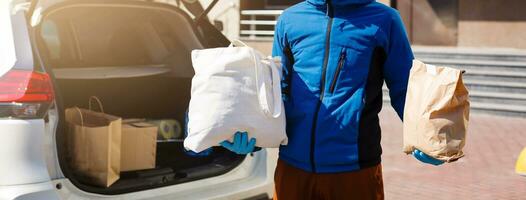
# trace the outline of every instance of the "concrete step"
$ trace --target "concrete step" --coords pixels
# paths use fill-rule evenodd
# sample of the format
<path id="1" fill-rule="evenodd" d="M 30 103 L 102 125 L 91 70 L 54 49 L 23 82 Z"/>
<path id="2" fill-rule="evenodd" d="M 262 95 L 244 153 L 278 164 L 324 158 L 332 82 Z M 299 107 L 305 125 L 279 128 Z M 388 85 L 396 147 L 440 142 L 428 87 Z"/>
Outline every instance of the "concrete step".
<path id="1" fill-rule="evenodd" d="M 490 103 L 498 104 L 511 105 L 515 105 L 526 106 L 526 100 L 519 100 L 513 99 L 499 98 L 483 97 L 475 96 L 471 96 L 470 99 L 471 102 Z"/>
<path id="2" fill-rule="evenodd" d="M 526 94 L 526 83 L 516 82 L 499 82 L 488 80 L 468 80 L 464 79 L 464 83 L 470 92 L 470 93 L 474 92 L 490 93 L 501 94 L 509 96 L 520 95 Z M 384 85 L 383 89 L 386 95 L 387 93 L 387 87 Z"/>
<path id="3" fill-rule="evenodd" d="M 477 48 L 437 47 L 433 47 L 413 46 L 413 50 L 415 57 L 420 58 L 434 58 L 438 59 L 459 60 L 465 59 L 469 60 L 488 61 L 509 61 L 526 62 L 526 51 L 517 49 L 497 49 Z"/>
<path id="4" fill-rule="evenodd" d="M 475 102 L 471 102 L 470 106 L 473 113 L 479 113 L 492 114 L 508 116 L 526 117 L 526 106 L 520 105 L 511 105 L 492 103 Z"/>
<path id="5" fill-rule="evenodd" d="M 522 71 L 508 71 L 498 70 L 500 71 L 494 70 L 469 70 L 464 74 L 463 78 L 465 81 L 474 80 L 483 80 L 499 82 L 511 82 L 526 83 L 526 70 Z"/>
<path id="6" fill-rule="evenodd" d="M 507 77 L 513 77 L 526 79 L 526 69 L 523 71 L 505 71 L 501 69 L 499 70 L 490 70 L 478 69 L 480 70 L 469 71 L 471 72 L 467 72 L 463 75 L 469 76 L 470 75 L 483 75 L 488 76 Z"/>
<path id="7" fill-rule="evenodd" d="M 470 101 L 476 102 L 495 103 L 500 103 L 510 105 L 525 105 L 526 107 L 526 94 L 510 93 L 491 92 L 479 91 L 470 91 L 469 93 L 470 97 Z M 382 92 L 383 92 L 384 99 L 389 98 L 389 93 L 387 88 L 384 88 Z"/>
<path id="8" fill-rule="evenodd" d="M 526 71 L 526 62 L 506 61 L 485 61 L 465 60 L 443 59 L 425 58 L 419 59 L 425 63 L 442 66 L 448 66 L 456 68 L 463 69 L 469 72 L 475 70 L 498 71 L 522 71 L 522 72 Z"/>
<path id="9" fill-rule="evenodd" d="M 470 91 L 496 92 L 504 93 L 521 94 L 526 94 L 526 83 L 516 82 L 500 82 L 489 80 L 464 80 L 465 85 L 467 86 Z"/>
<path id="10" fill-rule="evenodd" d="M 459 64 L 455 65 L 442 65 L 443 66 L 447 66 L 456 68 L 464 70 L 467 72 L 478 71 L 478 70 L 493 71 L 499 71 L 518 72 L 524 72 L 526 69 L 526 68 L 522 67 L 514 66 L 502 66 L 482 65 L 466 65 Z M 440 65 L 441 64 L 434 64 L 436 65 Z"/>
<path id="11" fill-rule="evenodd" d="M 489 103 L 494 103 L 508 105 L 515 105 L 526 106 L 526 95 L 524 94 L 513 94 L 507 93 L 489 92 L 475 91 L 471 91 L 470 94 L 470 99 L 472 102 Z"/>
<path id="12" fill-rule="evenodd" d="M 511 99 L 522 100 L 526 100 L 526 94 L 514 93 L 502 93 L 492 92 L 474 91 L 470 91 L 470 96 L 475 97 L 483 97 L 502 98 Z"/>

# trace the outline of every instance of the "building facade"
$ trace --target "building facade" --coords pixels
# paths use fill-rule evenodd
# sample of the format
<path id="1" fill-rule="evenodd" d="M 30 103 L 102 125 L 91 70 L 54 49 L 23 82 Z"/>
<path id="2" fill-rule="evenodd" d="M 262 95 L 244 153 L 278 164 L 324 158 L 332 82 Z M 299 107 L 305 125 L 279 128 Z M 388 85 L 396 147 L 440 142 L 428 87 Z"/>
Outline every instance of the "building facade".
<path id="1" fill-rule="evenodd" d="M 397 0 L 396 5 L 402 16 L 406 25 L 407 30 L 413 44 L 426 45 L 454 46 L 471 47 L 483 47 L 526 48 L 526 13 L 524 10 L 526 7 L 526 1 L 522 0 L 416 0 Z"/>
<path id="2" fill-rule="evenodd" d="M 407 0 L 378 0 L 381 2 L 397 8 L 402 16 L 411 42 L 415 45 L 438 46 L 480 47 L 507 48 L 515 48 L 526 49 L 526 7 L 526 1 L 521 0 Z M 239 36 L 243 38 L 258 39 L 272 36 L 273 27 L 270 22 L 278 16 L 280 11 L 302 0 L 239 0 L 235 3 L 239 6 L 240 19 Z"/>

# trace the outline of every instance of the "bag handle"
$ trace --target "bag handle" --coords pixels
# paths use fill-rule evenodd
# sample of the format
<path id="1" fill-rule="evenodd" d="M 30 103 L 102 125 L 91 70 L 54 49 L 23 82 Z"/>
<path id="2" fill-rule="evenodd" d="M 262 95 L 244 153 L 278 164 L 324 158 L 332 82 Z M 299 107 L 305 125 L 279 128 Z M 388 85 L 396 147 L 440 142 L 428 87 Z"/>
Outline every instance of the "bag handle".
<path id="1" fill-rule="evenodd" d="M 279 69 L 275 62 L 275 60 L 271 57 L 268 58 L 270 64 L 269 66 L 271 70 L 272 80 L 272 88 L 273 100 L 274 112 L 272 113 L 272 117 L 275 118 L 279 117 L 281 115 L 282 111 L 281 101 L 282 101 L 281 85 L 281 81 Z"/>
<path id="2" fill-rule="evenodd" d="M 249 46 L 245 43 L 237 39 L 233 40 L 232 40 L 230 45 L 228 46 L 229 48 L 236 47 L 247 47 Z"/>
<path id="3" fill-rule="evenodd" d="M 83 121 L 84 121 L 83 117 L 82 112 L 78 107 L 74 107 L 77 112 L 79 113 L 81 126 L 84 127 Z"/>
<path id="4" fill-rule="evenodd" d="M 104 110 L 104 109 L 101 102 L 99 98 L 95 96 L 91 96 L 89 99 L 88 106 L 89 106 L 89 110 L 93 111 L 92 108 L 92 101 L 95 100 L 96 100 L 96 101 L 98 104 L 100 112 L 105 113 Z"/>
<path id="5" fill-rule="evenodd" d="M 281 97 L 280 86 L 281 88 L 280 82 L 280 78 L 278 68 L 276 64 L 272 58 L 261 60 L 255 54 L 252 49 L 252 53 L 255 61 L 255 66 L 254 64 L 256 75 L 256 90 L 260 105 L 263 112 L 268 116 L 273 118 L 277 118 L 282 114 L 281 105 Z M 261 73 L 259 68 L 261 64 L 262 63 L 269 67 L 271 72 L 272 80 L 272 97 L 273 107 L 271 112 L 271 106 L 268 99 L 269 93 L 266 86 L 262 80 Z"/>
<path id="6" fill-rule="evenodd" d="M 255 50 L 251 48 L 250 51 L 253 58 L 254 63 L 256 87 L 256 94 L 258 98 L 261 109 L 266 116 L 274 118 L 278 118 L 282 112 L 281 99 L 282 99 L 280 74 L 279 70 L 273 58 L 270 57 L 266 59 L 261 60 L 259 56 L 257 56 Z M 260 68 L 262 64 L 270 68 L 271 72 L 272 80 L 271 86 L 272 84 L 273 102 L 273 108 L 271 112 L 271 106 L 268 99 L 269 93 L 266 86 L 262 80 L 261 75 Z M 249 47 L 241 41 L 237 40 L 233 40 L 229 48 L 236 46 L 240 46 Z"/>

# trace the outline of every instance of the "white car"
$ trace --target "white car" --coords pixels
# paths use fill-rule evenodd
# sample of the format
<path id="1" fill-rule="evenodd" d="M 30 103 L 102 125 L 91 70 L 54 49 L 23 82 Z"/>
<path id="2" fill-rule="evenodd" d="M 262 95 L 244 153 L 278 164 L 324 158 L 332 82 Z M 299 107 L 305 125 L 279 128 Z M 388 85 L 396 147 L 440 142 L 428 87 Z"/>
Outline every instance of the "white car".
<path id="1" fill-rule="evenodd" d="M 88 96 L 98 96 L 102 101 L 106 112 L 125 118 L 174 119 L 182 121 L 189 101 L 191 78 L 193 74 L 190 57 L 190 50 L 228 45 L 228 40 L 204 17 L 209 10 L 190 0 L 180 5 L 143 0 L 0 0 L 0 199 L 34 200 L 57 199 L 267 199 L 273 196 L 273 175 L 277 157 L 275 150 L 264 149 L 247 156 L 238 155 L 217 146 L 210 155 L 200 157 L 187 155 L 180 140 L 158 142 L 156 169 L 122 172 L 119 180 L 109 187 L 98 187 L 78 179 L 66 162 L 65 136 L 68 132 L 64 117 L 65 108 L 74 106 L 87 107 Z"/>

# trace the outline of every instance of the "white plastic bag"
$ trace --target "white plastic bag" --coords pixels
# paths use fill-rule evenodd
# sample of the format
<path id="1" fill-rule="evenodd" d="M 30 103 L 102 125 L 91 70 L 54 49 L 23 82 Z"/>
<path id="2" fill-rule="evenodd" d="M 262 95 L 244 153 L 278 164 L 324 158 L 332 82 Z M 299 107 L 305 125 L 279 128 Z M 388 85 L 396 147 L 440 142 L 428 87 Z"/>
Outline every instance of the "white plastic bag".
<path id="1" fill-rule="evenodd" d="M 234 41 L 229 47 L 198 50 L 192 51 L 192 62 L 195 72 L 192 82 L 191 95 L 189 110 L 188 135 L 184 142 L 184 147 L 195 152 L 199 152 L 213 146 L 218 146 L 221 141 L 228 140 L 232 141 L 232 136 L 238 131 L 248 131 L 248 136 L 256 138 L 256 147 L 277 147 L 288 144 L 285 129 L 285 116 L 281 93 L 280 79 L 281 65 L 279 59 L 264 58 L 261 53 L 239 41 Z"/>

